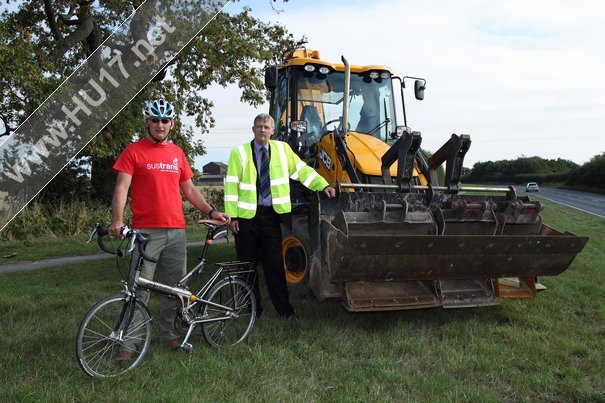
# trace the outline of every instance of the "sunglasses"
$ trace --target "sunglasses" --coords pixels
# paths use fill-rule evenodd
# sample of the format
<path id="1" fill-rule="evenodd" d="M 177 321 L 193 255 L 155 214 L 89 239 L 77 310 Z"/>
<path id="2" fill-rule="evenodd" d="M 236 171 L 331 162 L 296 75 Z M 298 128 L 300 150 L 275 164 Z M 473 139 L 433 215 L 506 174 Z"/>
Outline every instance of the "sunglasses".
<path id="1" fill-rule="evenodd" d="M 170 123 L 171 120 L 169 119 L 165 119 L 151 118 L 153 119 L 149 119 L 155 124 L 157 124 L 161 121 L 163 124 L 167 124 Z"/>

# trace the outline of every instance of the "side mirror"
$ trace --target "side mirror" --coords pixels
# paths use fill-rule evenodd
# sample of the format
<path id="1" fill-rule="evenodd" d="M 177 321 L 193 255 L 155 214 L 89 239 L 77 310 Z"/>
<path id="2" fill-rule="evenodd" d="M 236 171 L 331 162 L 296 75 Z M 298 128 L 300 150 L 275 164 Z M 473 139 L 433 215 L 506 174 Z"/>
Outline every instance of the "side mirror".
<path id="1" fill-rule="evenodd" d="M 423 100 L 424 98 L 425 83 L 427 83 L 423 80 L 416 80 L 414 85 L 415 97 L 418 100 Z"/>
<path id="2" fill-rule="evenodd" d="M 277 67 L 275 66 L 270 66 L 272 67 L 268 67 L 265 71 L 265 87 L 269 90 L 271 91 L 275 89 L 277 85 Z"/>
<path id="3" fill-rule="evenodd" d="M 307 122 L 303 120 L 295 120 L 297 121 L 292 121 L 290 124 L 290 129 L 297 132 L 301 133 L 305 133 L 307 130 Z"/>

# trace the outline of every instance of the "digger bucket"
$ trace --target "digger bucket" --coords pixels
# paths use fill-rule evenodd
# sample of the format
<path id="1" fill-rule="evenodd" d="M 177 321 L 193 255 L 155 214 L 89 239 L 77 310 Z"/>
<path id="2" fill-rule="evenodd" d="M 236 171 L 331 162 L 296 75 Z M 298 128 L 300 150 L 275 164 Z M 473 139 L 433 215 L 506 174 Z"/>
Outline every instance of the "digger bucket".
<path id="1" fill-rule="evenodd" d="M 337 205 L 333 207 L 332 222 L 322 221 L 321 236 L 326 255 L 330 282 L 342 286 L 342 297 L 346 308 L 352 311 L 402 309 L 435 306 L 454 307 L 498 304 L 494 289 L 494 280 L 500 278 L 533 279 L 538 276 L 555 276 L 566 270 L 587 242 L 587 238 L 561 232 L 543 223 L 539 212 L 542 207 L 539 202 L 532 202 L 527 197 L 511 199 L 504 196 L 479 196 L 357 192 L 341 194 Z"/>

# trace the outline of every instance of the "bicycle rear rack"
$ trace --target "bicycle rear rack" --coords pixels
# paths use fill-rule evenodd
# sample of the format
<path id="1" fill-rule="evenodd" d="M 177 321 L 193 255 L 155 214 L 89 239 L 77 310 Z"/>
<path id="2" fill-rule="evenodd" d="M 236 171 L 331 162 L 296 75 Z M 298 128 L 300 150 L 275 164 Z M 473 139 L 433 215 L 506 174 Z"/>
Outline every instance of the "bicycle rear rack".
<path id="1" fill-rule="evenodd" d="M 216 266 L 222 269 L 221 276 L 222 278 L 232 276 L 240 276 L 250 284 L 252 284 L 251 279 L 255 279 L 256 275 L 256 271 L 252 262 L 231 261 L 229 262 L 224 262 L 216 263 Z"/>

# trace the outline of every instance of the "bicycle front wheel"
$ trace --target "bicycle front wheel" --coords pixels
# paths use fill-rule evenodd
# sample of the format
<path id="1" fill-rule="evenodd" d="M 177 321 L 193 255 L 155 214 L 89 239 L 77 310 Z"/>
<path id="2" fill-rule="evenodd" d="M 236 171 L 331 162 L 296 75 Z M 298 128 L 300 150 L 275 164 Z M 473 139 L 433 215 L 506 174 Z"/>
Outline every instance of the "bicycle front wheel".
<path id="1" fill-rule="evenodd" d="M 121 374 L 137 366 L 142 360 L 150 345 L 152 328 L 150 314 L 144 304 L 121 295 L 116 295 L 105 299 L 94 305 L 84 317 L 79 327 L 76 337 L 76 355 L 80 366 L 90 377 L 113 377 Z"/>
<path id="2" fill-rule="evenodd" d="M 246 281 L 238 277 L 228 277 L 217 282 L 209 291 L 205 299 L 210 302 L 230 309 L 223 308 L 206 304 L 202 311 L 202 318 L 210 321 L 201 323 L 203 336 L 211 346 L 218 347 L 233 345 L 243 341 L 249 334 L 253 327 L 256 316 L 257 307 L 253 291 Z"/>

